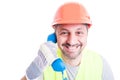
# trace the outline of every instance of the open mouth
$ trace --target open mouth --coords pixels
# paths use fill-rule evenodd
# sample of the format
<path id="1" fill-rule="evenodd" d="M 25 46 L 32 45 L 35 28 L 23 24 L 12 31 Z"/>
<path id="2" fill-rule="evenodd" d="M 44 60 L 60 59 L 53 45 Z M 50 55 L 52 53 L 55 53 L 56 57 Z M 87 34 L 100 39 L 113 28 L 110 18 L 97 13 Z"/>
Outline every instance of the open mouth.
<path id="1" fill-rule="evenodd" d="M 68 52 L 75 52 L 80 46 L 80 44 L 76 44 L 72 45 L 68 44 L 63 44 L 64 49 Z"/>

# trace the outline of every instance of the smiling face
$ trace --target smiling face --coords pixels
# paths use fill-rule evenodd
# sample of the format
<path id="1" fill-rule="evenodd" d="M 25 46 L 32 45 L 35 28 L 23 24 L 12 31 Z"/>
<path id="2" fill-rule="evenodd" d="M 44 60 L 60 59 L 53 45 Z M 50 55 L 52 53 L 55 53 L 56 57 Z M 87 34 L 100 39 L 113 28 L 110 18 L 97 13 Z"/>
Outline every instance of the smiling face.
<path id="1" fill-rule="evenodd" d="M 70 59 L 75 59 L 80 55 L 82 50 L 83 50 L 87 43 L 87 39 L 88 33 L 87 27 L 86 26 L 88 25 L 80 24 L 63 24 L 65 25 L 60 25 L 56 27 L 55 28 L 57 38 L 57 42 L 58 46 L 61 50 L 63 54 L 62 55 L 67 58 Z"/>

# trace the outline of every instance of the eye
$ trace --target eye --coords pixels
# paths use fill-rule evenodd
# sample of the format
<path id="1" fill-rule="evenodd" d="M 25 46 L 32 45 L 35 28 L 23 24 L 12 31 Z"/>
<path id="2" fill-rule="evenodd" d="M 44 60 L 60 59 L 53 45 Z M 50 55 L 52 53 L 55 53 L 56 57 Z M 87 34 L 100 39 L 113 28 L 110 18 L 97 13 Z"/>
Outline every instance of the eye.
<path id="1" fill-rule="evenodd" d="M 68 32 L 64 31 L 59 34 L 61 35 L 68 35 Z"/>
<path id="2" fill-rule="evenodd" d="M 82 31 L 79 31 L 75 33 L 79 35 L 84 34 Z"/>

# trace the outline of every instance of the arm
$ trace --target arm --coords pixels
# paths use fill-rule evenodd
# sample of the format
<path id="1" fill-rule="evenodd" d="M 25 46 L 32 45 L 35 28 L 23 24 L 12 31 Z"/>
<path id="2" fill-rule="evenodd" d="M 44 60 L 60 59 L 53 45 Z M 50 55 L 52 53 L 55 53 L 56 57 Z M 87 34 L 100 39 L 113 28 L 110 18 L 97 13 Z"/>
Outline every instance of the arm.
<path id="1" fill-rule="evenodd" d="M 29 66 L 26 71 L 26 75 L 20 80 L 28 80 L 26 79 L 30 80 L 28 79 L 32 80 L 30 79 L 34 80 L 32 79 L 38 79 L 40 76 L 40 79 L 42 74 L 43 76 L 43 72 L 46 67 L 46 66 L 51 65 L 52 62 L 56 59 L 57 55 L 56 54 L 57 48 L 55 44 L 51 42 L 47 42 L 42 44 L 41 44 L 38 54 L 38 55 L 32 62 Z"/>
<path id="2" fill-rule="evenodd" d="M 27 80 L 26 77 L 27 76 L 24 76 L 20 79 L 23 80 Z"/>
<path id="3" fill-rule="evenodd" d="M 110 66 L 106 60 L 102 57 L 103 61 L 103 69 L 102 80 L 114 80 L 114 78 L 112 70 Z"/>

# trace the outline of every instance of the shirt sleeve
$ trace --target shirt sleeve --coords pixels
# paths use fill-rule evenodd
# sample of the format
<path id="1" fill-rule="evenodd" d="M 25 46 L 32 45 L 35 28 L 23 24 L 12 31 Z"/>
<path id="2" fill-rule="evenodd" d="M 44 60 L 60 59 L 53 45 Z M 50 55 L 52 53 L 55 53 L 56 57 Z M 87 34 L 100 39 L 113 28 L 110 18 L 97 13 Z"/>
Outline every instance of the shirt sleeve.
<path id="1" fill-rule="evenodd" d="M 114 78 L 112 70 L 110 66 L 106 60 L 102 57 L 103 61 L 103 67 L 102 80 L 114 80 Z"/>

